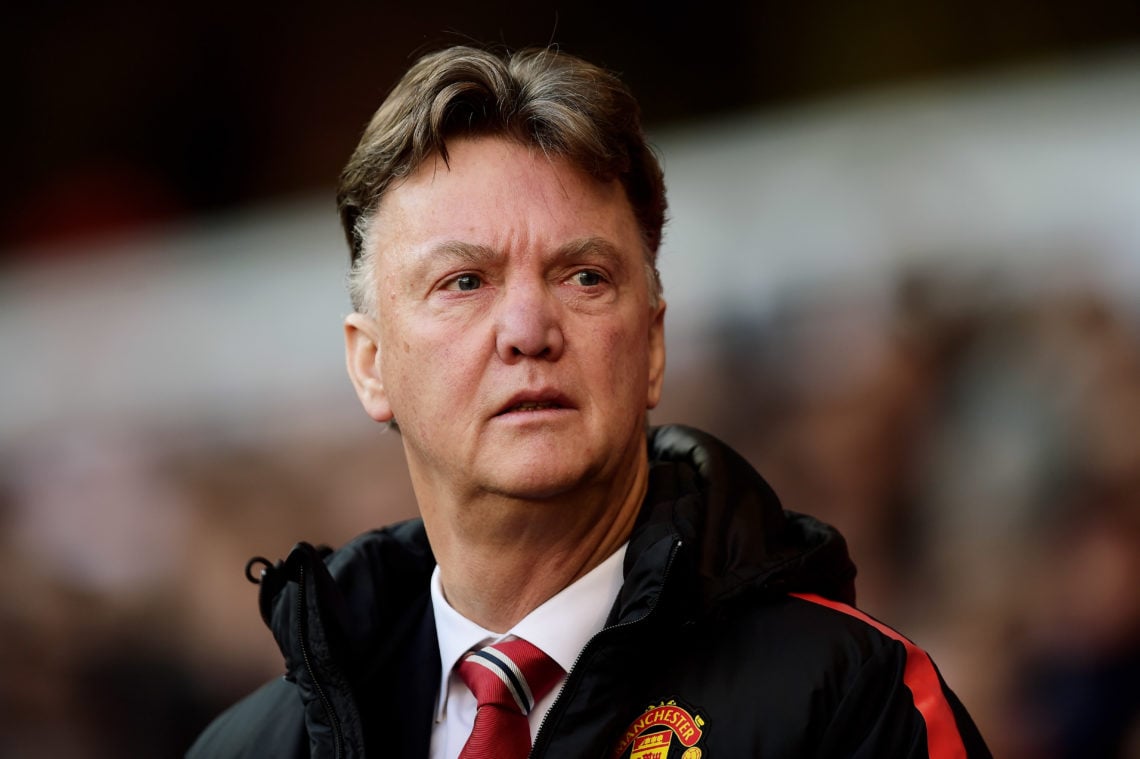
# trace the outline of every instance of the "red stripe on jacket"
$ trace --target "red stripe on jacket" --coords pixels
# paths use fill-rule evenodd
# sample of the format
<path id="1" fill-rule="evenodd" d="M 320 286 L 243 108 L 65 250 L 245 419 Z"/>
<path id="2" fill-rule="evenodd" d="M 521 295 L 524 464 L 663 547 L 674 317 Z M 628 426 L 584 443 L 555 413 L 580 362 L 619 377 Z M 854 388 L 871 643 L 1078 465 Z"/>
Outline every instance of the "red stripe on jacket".
<path id="1" fill-rule="evenodd" d="M 904 672 L 904 683 L 912 693 L 915 705 L 926 725 L 928 755 L 932 759 L 965 759 L 967 754 L 951 708 L 943 692 L 941 683 L 930 657 L 913 643 L 895 631 L 851 606 L 812 594 L 791 593 L 791 596 L 838 611 L 868 624 L 886 636 L 903 644 L 906 654 L 906 662 Z"/>

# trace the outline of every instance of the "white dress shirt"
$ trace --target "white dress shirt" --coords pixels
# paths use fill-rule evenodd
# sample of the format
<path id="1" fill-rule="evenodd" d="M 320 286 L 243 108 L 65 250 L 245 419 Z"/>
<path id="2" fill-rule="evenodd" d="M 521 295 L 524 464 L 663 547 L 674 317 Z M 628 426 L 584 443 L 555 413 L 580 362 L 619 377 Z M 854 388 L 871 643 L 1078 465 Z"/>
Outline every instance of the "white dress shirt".
<path id="1" fill-rule="evenodd" d="M 470 650 L 515 637 L 524 639 L 542 650 L 568 672 L 589 639 L 602 628 L 623 582 L 623 564 L 628 542 L 596 567 L 535 609 L 503 635 L 486 630 L 460 614 L 444 598 L 438 565 L 431 576 L 431 596 L 441 659 L 441 678 L 431 738 L 430 759 L 456 759 L 471 732 L 477 707 L 476 700 L 455 670 L 456 664 Z M 538 701 L 528 717 L 532 741 L 565 680 L 565 675 L 545 697 Z"/>

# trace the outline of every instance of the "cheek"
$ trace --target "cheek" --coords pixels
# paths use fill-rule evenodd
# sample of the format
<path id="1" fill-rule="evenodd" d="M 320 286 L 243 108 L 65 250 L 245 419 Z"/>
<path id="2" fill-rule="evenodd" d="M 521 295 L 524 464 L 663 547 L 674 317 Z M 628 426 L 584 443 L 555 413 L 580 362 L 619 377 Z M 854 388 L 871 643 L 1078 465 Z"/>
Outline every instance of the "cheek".
<path id="1" fill-rule="evenodd" d="M 642 392 L 647 383 L 648 371 L 648 353 L 646 336 L 647 325 L 637 324 L 643 329 L 630 328 L 628 323 L 620 323 L 600 331 L 594 337 L 604 369 L 610 374 L 612 387 L 616 390 L 622 389 L 633 395 Z"/>
<path id="2" fill-rule="evenodd" d="M 408 330 L 399 342 L 400 355 L 393 357 L 393 362 L 399 365 L 398 370 L 399 394 L 405 402 L 421 406 L 444 403 L 451 405 L 471 395 L 476 379 L 474 373 L 478 351 L 470 339 L 464 340 L 467 333 L 463 330 L 444 328 L 421 329 Z M 429 413 L 432 408 L 424 408 Z"/>

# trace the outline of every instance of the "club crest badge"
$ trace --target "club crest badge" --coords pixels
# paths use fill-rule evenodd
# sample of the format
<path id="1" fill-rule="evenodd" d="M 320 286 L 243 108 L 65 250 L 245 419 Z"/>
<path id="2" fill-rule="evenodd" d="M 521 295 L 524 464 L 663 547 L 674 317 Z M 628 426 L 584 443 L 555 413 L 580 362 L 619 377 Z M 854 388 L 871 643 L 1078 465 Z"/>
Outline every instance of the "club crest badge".
<path id="1" fill-rule="evenodd" d="M 672 699 L 651 706 L 625 730 L 611 755 L 613 759 L 708 759 L 703 747 L 703 740 L 707 727 L 705 718 L 696 709 L 690 709 Z"/>

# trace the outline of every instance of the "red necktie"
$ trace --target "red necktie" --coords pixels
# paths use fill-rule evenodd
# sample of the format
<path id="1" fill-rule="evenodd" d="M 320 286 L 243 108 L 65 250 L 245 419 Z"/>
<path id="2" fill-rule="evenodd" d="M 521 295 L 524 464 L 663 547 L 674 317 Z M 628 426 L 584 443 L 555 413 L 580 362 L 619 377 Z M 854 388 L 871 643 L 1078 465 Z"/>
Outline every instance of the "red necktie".
<path id="1" fill-rule="evenodd" d="M 477 710 L 471 734 L 459 755 L 459 759 L 525 759 L 532 747 L 527 715 L 563 675 L 563 669 L 542 651 L 520 638 L 498 643 L 470 653 L 458 664 L 458 673 L 477 700 Z"/>

